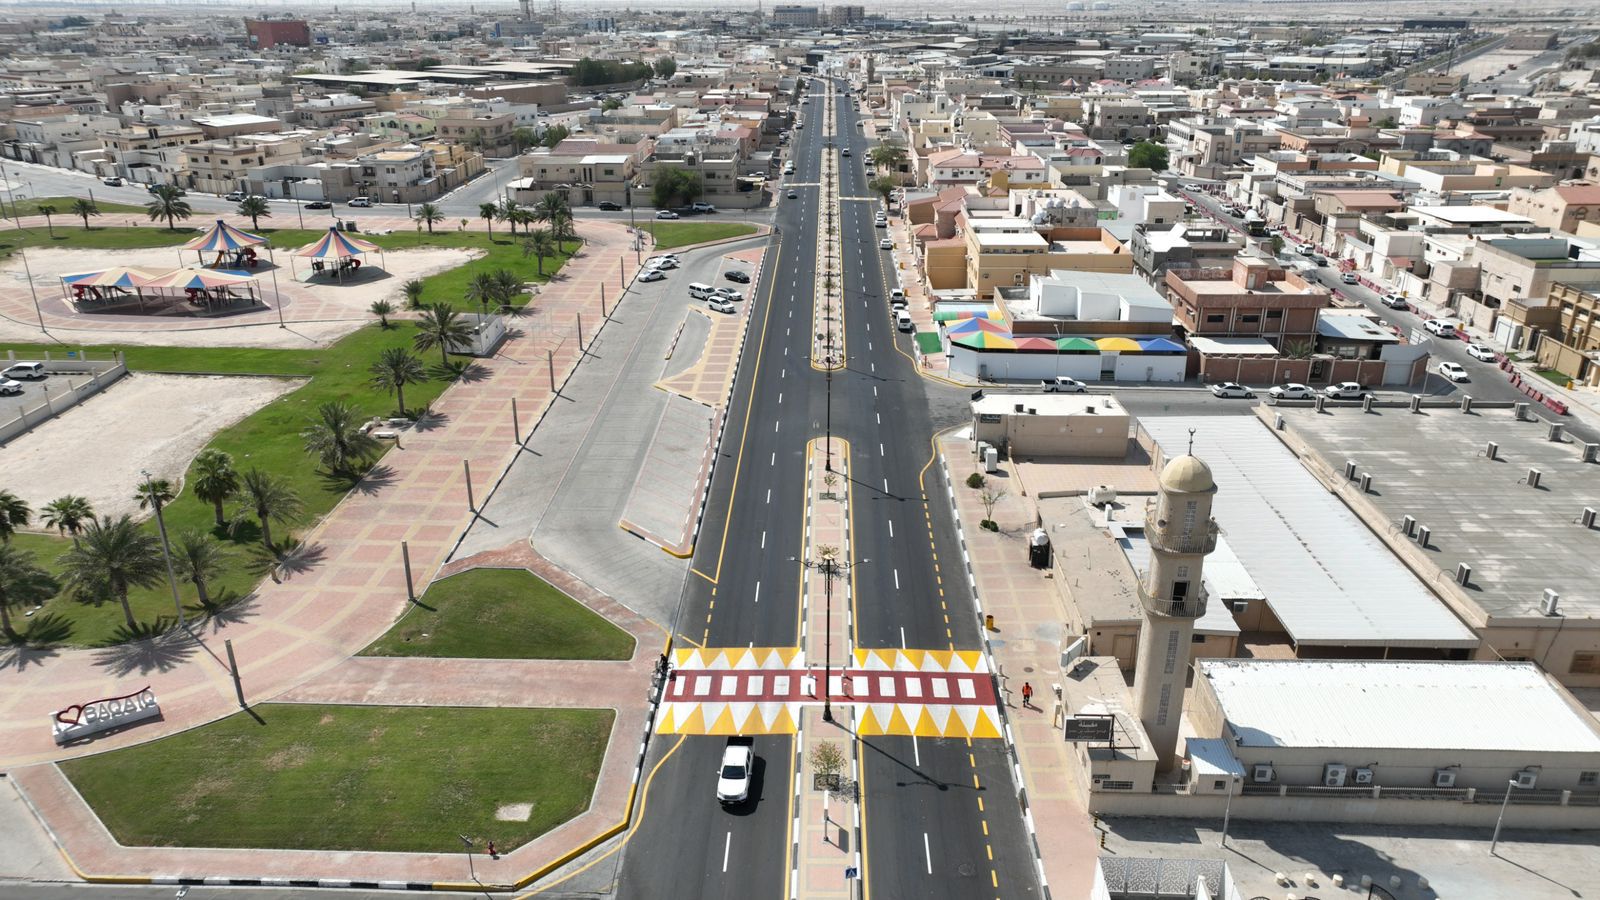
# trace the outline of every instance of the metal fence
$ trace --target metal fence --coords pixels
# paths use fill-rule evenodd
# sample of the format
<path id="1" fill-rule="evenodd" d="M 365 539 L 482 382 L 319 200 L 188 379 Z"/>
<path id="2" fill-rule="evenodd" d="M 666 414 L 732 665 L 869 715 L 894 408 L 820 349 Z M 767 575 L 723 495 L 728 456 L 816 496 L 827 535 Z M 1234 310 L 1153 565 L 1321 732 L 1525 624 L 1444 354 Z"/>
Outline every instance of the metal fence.
<path id="1" fill-rule="evenodd" d="M 128 373 L 126 366 L 121 360 L 91 361 L 79 358 L 46 359 L 46 370 L 54 377 L 45 383 L 41 399 L 30 395 L 16 403 L 0 402 L 0 445 L 7 443 L 53 417 L 76 405 Z M 14 354 L 6 364 L 16 361 Z M 64 381 L 66 390 L 58 389 Z"/>
<path id="2" fill-rule="evenodd" d="M 1101 857 L 1100 863 L 1107 887 L 1112 897 L 1121 900 L 1143 900 L 1147 898 L 1190 898 L 1196 897 L 1196 884 L 1203 878 L 1210 896 L 1221 897 L 1225 865 L 1221 859 L 1169 859 Z"/>

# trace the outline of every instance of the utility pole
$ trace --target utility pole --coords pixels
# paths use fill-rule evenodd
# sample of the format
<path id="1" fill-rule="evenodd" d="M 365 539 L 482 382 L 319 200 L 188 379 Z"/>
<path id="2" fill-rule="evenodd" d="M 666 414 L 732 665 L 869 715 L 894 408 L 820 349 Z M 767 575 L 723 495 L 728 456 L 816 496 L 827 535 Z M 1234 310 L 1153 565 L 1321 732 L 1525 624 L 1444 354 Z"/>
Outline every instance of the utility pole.
<path id="1" fill-rule="evenodd" d="M 834 579 L 850 572 L 857 566 L 869 563 L 869 558 L 850 563 L 840 563 L 836 557 L 837 549 L 829 547 L 822 547 L 819 560 L 802 560 L 793 556 L 790 560 L 800 562 L 805 569 L 821 572 L 824 578 L 825 596 L 825 670 L 823 686 L 824 707 L 823 720 L 830 723 L 834 721 L 831 709 L 831 602 L 832 586 Z"/>

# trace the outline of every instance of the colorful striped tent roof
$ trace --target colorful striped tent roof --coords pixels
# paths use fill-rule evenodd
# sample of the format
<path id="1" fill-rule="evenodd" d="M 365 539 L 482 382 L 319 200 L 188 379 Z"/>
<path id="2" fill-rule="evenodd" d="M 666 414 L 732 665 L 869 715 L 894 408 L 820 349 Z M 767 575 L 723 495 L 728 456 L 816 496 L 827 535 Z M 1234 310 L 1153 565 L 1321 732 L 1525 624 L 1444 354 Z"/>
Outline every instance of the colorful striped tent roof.
<path id="1" fill-rule="evenodd" d="M 1098 352 L 1099 348 L 1095 341 L 1081 337 L 1058 338 L 1055 343 L 1058 350 L 1066 352 Z"/>
<path id="2" fill-rule="evenodd" d="M 133 288 L 140 287 L 161 275 L 161 272 L 125 266 L 117 266 L 102 271 L 61 276 L 66 284 L 87 286 Z"/>
<path id="3" fill-rule="evenodd" d="M 248 284 L 254 281 L 254 277 L 222 271 L 186 268 L 172 271 L 158 276 L 145 283 L 144 287 L 187 289 L 211 289 L 233 285 Z"/>
<path id="4" fill-rule="evenodd" d="M 981 318 L 996 321 L 1002 320 L 1002 315 L 998 309 L 990 309 L 986 310 L 943 310 L 935 312 L 933 317 L 936 322 L 956 321 L 973 318 Z"/>
<path id="5" fill-rule="evenodd" d="M 296 251 L 294 255 L 301 258 L 324 259 L 342 259 L 380 250 L 378 245 L 358 238 L 354 238 L 335 228 L 331 228 L 319 240 Z"/>
<path id="6" fill-rule="evenodd" d="M 1139 343 L 1143 352 L 1158 353 L 1183 353 L 1187 352 L 1184 346 L 1166 338 L 1155 338 L 1153 339 L 1141 339 Z"/>
<path id="7" fill-rule="evenodd" d="M 1009 330 L 1003 326 L 987 319 L 977 318 L 968 318 L 948 327 L 947 331 L 952 337 L 960 335 L 982 332 L 1000 334 L 1009 334 Z"/>
<path id="8" fill-rule="evenodd" d="M 1138 353 L 1143 349 L 1139 343 L 1131 339 L 1123 337 L 1106 337 L 1095 340 L 1096 346 L 1103 352 L 1108 351 Z"/>
<path id="9" fill-rule="evenodd" d="M 1016 350 L 1047 350 L 1052 352 L 1057 350 L 1056 343 L 1053 339 L 1037 336 L 1016 337 Z"/>
<path id="10" fill-rule="evenodd" d="M 951 338 L 953 342 L 973 349 L 1001 349 L 1012 350 L 1017 349 L 1016 341 L 1007 333 L 995 333 L 984 331 L 975 332 Z"/>
<path id="11" fill-rule="evenodd" d="M 186 243 L 183 249 L 201 252 L 218 252 L 238 250 L 246 247 L 263 245 L 269 242 L 267 238 L 245 232 L 218 219 L 213 227 L 204 234 Z"/>

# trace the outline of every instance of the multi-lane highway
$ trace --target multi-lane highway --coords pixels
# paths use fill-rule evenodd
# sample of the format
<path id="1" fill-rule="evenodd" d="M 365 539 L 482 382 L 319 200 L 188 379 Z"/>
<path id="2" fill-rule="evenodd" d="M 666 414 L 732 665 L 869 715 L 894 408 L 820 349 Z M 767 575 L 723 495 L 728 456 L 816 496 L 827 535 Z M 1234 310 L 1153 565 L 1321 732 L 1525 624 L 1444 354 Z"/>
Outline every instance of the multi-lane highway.
<path id="1" fill-rule="evenodd" d="M 894 271 L 872 219 L 880 203 L 868 195 L 863 167 L 869 151 L 851 98 L 839 96 L 835 134 L 825 139 L 822 108 L 826 82 L 817 81 L 791 147 L 796 171 L 777 188 L 776 238 L 753 296 L 752 322 L 707 510 L 675 629 L 682 640 L 711 647 L 798 645 L 803 527 L 806 444 L 824 433 L 828 382 L 809 362 L 822 155 L 851 148 L 840 164 L 844 368 L 832 377 L 832 431 L 850 442 L 854 505 L 850 554 L 857 562 L 851 591 L 835 591 L 836 614 L 853 603 L 854 642 L 860 647 L 977 648 L 980 636 L 936 466 L 929 467 L 932 432 L 926 382 L 915 373 L 908 336 L 896 335 L 886 301 Z M 872 737 L 861 740 L 865 886 L 869 897 L 1012 897 L 1038 894 L 1032 859 L 1002 742 Z M 691 736 L 656 740 L 647 759 L 643 815 L 624 850 L 620 891 L 631 898 L 788 897 L 794 852 L 791 833 L 794 738 L 774 735 L 754 739 L 759 764 L 752 802 L 724 810 L 713 795 L 723 738 Z"/>

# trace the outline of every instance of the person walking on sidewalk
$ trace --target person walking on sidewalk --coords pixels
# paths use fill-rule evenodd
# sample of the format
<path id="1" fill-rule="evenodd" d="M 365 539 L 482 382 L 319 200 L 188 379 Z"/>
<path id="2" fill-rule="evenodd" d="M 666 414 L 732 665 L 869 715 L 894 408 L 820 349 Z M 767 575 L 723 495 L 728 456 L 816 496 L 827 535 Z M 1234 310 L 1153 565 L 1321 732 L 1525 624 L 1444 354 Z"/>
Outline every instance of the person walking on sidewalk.
<path id="1" fill-rule="evenodd" d="M 1025 682 L 1022 688 L 1022 706 L 1025 708 L 1030 708 L 1033 694 L 1033 690 L 1030 682 Z"/>

